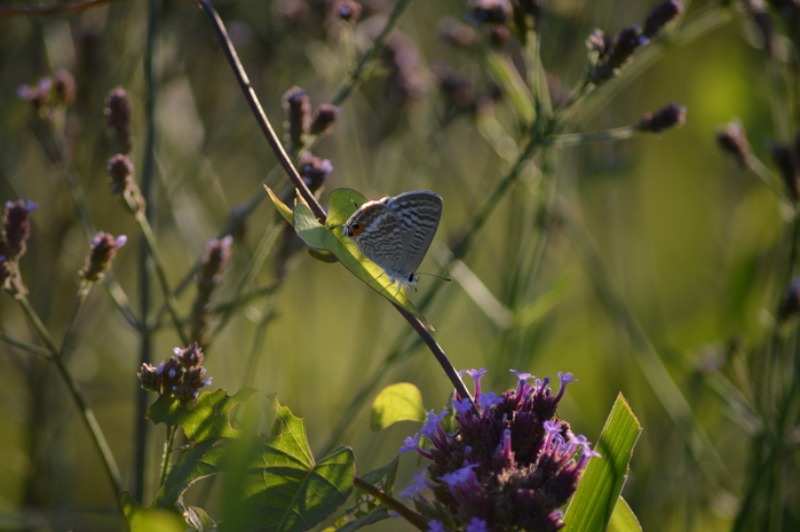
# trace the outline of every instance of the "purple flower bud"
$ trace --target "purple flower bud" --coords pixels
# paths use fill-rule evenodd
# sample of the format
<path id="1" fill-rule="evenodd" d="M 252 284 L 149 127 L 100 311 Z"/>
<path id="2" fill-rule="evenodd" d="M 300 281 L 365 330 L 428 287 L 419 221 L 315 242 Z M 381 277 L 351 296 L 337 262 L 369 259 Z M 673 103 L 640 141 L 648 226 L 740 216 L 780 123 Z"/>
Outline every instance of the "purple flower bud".
<path id="1" fill-rule="evenodd" d="M 797 200 L 800 196 L 800 153 L 785 144 L 775 143 L 770 146 L 773 161 L 778 167 L 781 177 L 789 192 L 793 200 Z"/>
<path id="2" fill-rule="evenodd" d="M 128 156 L 123 154 L 117 154 L 110 158 L 107 163 L 107 170 L 109 174 L 111 182 L 111 190 L 114 195 L 120 195 L 130 188 L 133 182 L 134 170 L 134 165 Z"/>
<path id="3" fill-rule="evenodd" d="M 330 104 L 320 104 L 315 110 L 312 119 L 310 128 L 311 134 L 318 135 L 330 131 L 339 114 L 339 108 Z"/>
<path id="4" fill-rule="evenodd" d="M 202 365 L 205 356 L 201 348 L 197 342 L 193 342 L 187 347 L 182 349 L 176 347 L 174 350 L 174 356 L 184 368 L 188 369 L 197 367 Z"/>
<path id="5" fill-rule="evenodd" d="M 126 90 L 120 87 L 111 90 L 106 98 L 103 111 L 107 124 L 111 129 L 122 153 L 130 153 L 132 148 L 131 125 L 131 119 L 133 110 L 130 98 Z"/>
<path id="6" fill-rule="evenodd" d="M 652 113 L 648 113 L 642 116 L 638 125 L 638 129 L 643 132 L 651 132 L 656 133 L 684 123 L 686 118 L 686 107 L 678 105 L 674 103 L 670 104 Z"/>
<path id="7" fill-rule="evenodd" d="M 474 30 L 469 26 L 451 18 L 446 18 L 439 24 L 439 33 L 444 40 L 453 46 L 466 49 L 473 48 L 477 42 L 477 37 Z"/>
<path id="8" fill-rule="evenodd" d="M 142 388 L 149 391 L 157 392 L 161 392 L 161 376 L 157 367 L 147 363 L 142 365 L 137 373 L 137 378 L 140 380 Z"/>
<path id="9" fill-rule="evenodd" d="M 333 6 L 333 10 L 340 19 L 347 22 L 356 22 L 359 18 L 361 13 L 362 7 L 360 4 L 352 0 L 337 0 Z"/>
<path id="10" fill-rule="evenodd" d="M 304 90 L 299 87 L 295 86 L 287 91 L 283 96 L 283 100 L 286 111 L 289 130 L 288 134 L 292 149 L 298 151 L 305 141 L 305 136 L 309 130 L 311 118 L 311 105 L 309 97 Z"/>
<path id="11" fill-rule="evenodd" d="M 784 292 L 781 298 L 778 309 L 778 319 L 780 322 L 784 322 L 790 318 L 800 314 L 800 278 L 795 278 Z"/>
<path id="12" fill-rule="evenodd" d="M 683 13 L 684 8 L 680 0 L 668 0 L 658 5 L 652 9 L 646 18 L 642 34 L 649 39 L 656 37 L 664 26 L 679 15 Z"/>
<path id="13" fill-rule="evenodd" d="M 39 80 L 38 84 L 30 85 L 22 85 L 18 87 L 17 94 L 21 99 L 31 104 L 34 109 L 38 114 L 43 115 L 46 111 L 49 103 L 52 86 L 52 78 L 46 77 Z"/>
<path id="14" fill-rule="evenodd" d="M 332 172 L 333 168 L 331 162 L 327 159 L 320 159 L 308 152 L 304 152 L 301 157 L 298 167 L 298 171 L 303 178 L 306 184 L 312 192 L 319 190 L 322 186 L 327 176 Z"/>
<path id="15" fill-rule="evenodd" d="M 509 0 L 471 0 L 470 5 L 471 13 L 474 20 L 480 25 L 486 24 L 499 25 L 505 24 L 510 20 L 512 12 L 512 7 Z"/>
<path id="16" fill-rule="evenodd" d="M 15 262 L 27 251 L 27 240 L 29 239 L 31 230 L 30 221 L 30 214 L 38 205 L 34 202 L 21 199 L 15 202 L 6 202 L 3 220 L 3 231 L 0 235 L 0 255 L 3 255 L 7 261 Z"/>
<path id="17" fill-rule="evenodd" d="M 62 69 L 56 73 L 54 81 L 54 90 L 56 97 L 60 103 L 69 104 L 75 100 L 76 92 L 76 84 L 73 75 L 68 70 Z"/>
<path id="18" fill-rule="evenodd" d="M 113 235 L 103 232 L 99 232 L 92 240 L 92 246 L 89 254 L 86 259 L 85 266 L 79 273 L 82 279 L 93 282 L 100 280 L 104 272 L 110 268 L 111 262 L 116 254 L 116 250 L 126 244 L 128 238 L 124 235 L 115 238 Z"/>
<path id="19" fill-rule="evenodd" d="M 724 129 L 717 132 L 716 139 L 719 147 L 732 156 L 740 168 L 747 168 L 751 157 L 751 150 L 743 128 L 741 124 L 737 122 L 732 122 L 724 127 Z"/>

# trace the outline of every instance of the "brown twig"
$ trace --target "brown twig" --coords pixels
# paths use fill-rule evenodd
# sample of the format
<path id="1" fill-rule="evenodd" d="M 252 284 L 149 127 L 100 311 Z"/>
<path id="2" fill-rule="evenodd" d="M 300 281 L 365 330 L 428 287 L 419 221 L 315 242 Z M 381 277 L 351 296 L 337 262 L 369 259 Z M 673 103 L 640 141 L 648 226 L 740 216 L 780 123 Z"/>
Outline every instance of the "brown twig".
<path id="1" fill-rule="evenodd" d="M 428 530 L 428 525 L 426 519 L 420 514 L 410 509 L 392 497 L 384 491 L 356 476 L 354 479 L 354 486 L 367 493 L 398 514 L 414 526 L 420 530 Z"/>
<path id="2" fill-rule="evenodd" d="M 282 145 L 263 109 L 233 46 L 223 22 L 209 0 L 196 0 L 203 12 L 207 15 L 220 42 L 223 51 L 231 66 L 242 91 L 255 117 L 271 148 L 301 197 L 320 221 L 325 219 L 326 213 L 313 194 L 308 188 L 287 154 Z"/>

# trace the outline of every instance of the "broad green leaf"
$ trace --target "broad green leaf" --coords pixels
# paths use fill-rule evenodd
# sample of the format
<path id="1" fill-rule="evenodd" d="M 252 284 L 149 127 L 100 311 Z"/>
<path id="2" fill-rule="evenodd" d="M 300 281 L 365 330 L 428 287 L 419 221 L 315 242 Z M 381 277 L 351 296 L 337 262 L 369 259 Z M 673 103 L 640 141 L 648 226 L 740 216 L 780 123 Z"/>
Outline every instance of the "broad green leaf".
<path id="1" fill-rule="evenodd" d="M 273 203 L 278 211 L 281 215 L 290 225 L 293 224 L 293 216 L 291 208 L 289 207 L 280 200 L 268 186 L 264 185 L 264 187 Z"/>
<path id="2" fill-rule="evenodd" d="M 292 531 L 306 530 L 317 525 L 338 507 L 345 502 L 352 490 L 355 472 L 354 457 L 351 449 L 339 447 L 318 461 L 314 459 L 308 443 L 302 419 L 293 416 L 289 409 L 276 403 L 277 416 L 271 437 L 265 442 L 246 451 L 246 462 L 240 470 L 234 471 L 226 490 L 228 504 L 225 522 L 228 529 L 243 530 Z"/>
<path id="3" fill-rule="evenodd" d="M 332 191 L 329 200 L 329 212 L 324 225 L 329 228 L 333 228 L 344 225 L 353 213 L 362 205 L 367 202 L 367 198 L 355 190 L 343 188 Z"/>
<path id="4" fill-rule="evenodd" d="M 408 297 L 406 289 L 397 283 L 393 282 L 383 269 L 364 256 L 352 240 L 344 235 L 341 224 L 330 227 L 320 224 L 306 205 L 298 204 L 294 211 L 294 227 L 299 237 L 310 247 L 329 251 L 335 255 L 343 265 L 365 283 L 390 301 L 400 306 L 429 326 L 423 315 L 414 307 Z M 353 204 L 348 201 L 342 204 L 330 202 L 331 212 L 344 213 L 353 208 Z M 334 215 L 334 220 L 341 218 L 343 214 Z M 342 194 L 337 201 L 341 201 L 346 198 Z"/>
<path id="5" fill-rule="evenodd" d="M 641 532 L 642 530 L 640 523 L 626 501 L 620 496 L 617 501 L 608 526 L 608 532 Z"/>
<path id="6" fill-rule="evenodd" d="M 148 409 L 147 418 L 156 423 L 163 423 L 167 425 L 179 425 L 188 439 L 197 442 L 213 438 L 228 437 L 235 437 L 238 433 L 231 427 L 230 420 L 231 409 L 242 402 L 252 394 L 253 390 L 243 390 L 230 397 L 224 390 L 220 389 L 215 392 L 206 392 L 201 394 L 196 401 L 186 404 L 182 404 L 173 396 L 162 396 Z"/>
<path id="7" fill-rule="evenodd" d="M 571 500 L 564 517 L 565 532 L 576 532 L 605 530 L 618 503 L 627 474 L 634 447 L 642 431 L 641 426 L 623 396 L 620 393 L 610 413 L 595 448 L 602 456 L 590 460 L 575 494 Z"/>
<path id="8" fill-rule="evenodd" d="M 125 517 L 128 523 L 131 532 L 182 532 L 186 529 L 186 525 L 180 515 L 174 511 L 169 511 L 164 509 L 152 508 L 146 508 L 136 501 L 128 492 L 121 493 L 121 503 Z"/>
<path id="9" fill-rule="evenodd" d="M 194 482 L 209 476 L 225 472 L 228 459 L 233 448 L 233 440 L 225 438 L 215 438 L 198 442 L 192 446 L 177 459 L 155 499 L 155 505 L 165 508 L 182 507 L 182 498 L 184 494 Z"/>
<path id="10" fill-rule="evenodd" d="M 384 388 L 375 399 L 372 406 L 371 423 L 372 430 L 377 431 L 388 427 L 400 421 L 424 421 L 426 416 L 422 395 L 418 388 L 410 383 L 396 383 Z"/>

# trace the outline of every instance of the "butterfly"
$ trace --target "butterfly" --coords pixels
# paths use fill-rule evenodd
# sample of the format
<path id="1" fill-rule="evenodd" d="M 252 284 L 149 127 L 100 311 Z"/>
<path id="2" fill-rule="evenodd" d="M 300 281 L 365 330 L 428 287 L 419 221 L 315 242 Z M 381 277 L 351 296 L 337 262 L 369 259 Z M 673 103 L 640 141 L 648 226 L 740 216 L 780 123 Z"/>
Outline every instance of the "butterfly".
<path id="1" fill-rule="evenodd" d="M 364 255 L 384 270 L 393 281 L 405 287 L 417 283 L 416 270 L 426 254 L 436 232 L 442 215 L 443 205 L 442 197 L 434 192 L 422 190 L 406 192 L 394 197 L 385 197 L 379 200 L 366 202 L 351 215 L 344 225 L 344 234 L 352 239 Z"/>

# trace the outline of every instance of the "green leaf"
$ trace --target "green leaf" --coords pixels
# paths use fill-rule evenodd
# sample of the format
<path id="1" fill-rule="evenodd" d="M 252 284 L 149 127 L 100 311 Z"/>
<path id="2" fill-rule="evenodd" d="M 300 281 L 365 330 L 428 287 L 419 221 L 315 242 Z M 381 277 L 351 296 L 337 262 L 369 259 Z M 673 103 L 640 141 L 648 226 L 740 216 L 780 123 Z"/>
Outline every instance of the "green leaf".
<path id="1" fill-rule="evenodd" d="M 418 388 L 410 383 L 396 383 L 384 388 L 375 399 L 372 406 L 371 423 L 372 430 L 376 431 L 384 429 L 400 421 L 424 421 L 426 416 L 422 395 Z"/>
<path id="2" fill-rule="evenodd" d="M 224 438 L 216 438 L 202 441 L 193 445 L 190 449 L 182 454 L 174 464 L 156 497 L 154 504 L 163 508 L 182 507 L 182 499 L 184 494 L 194 482 L 212 475 L 224 472 L 233 447 L 233 440 Z"/>
<path id="3" fill-rule="evenodd" d="M 252 394 L 254 390 L 243 390 L 230 397 L 224 390 L 220 389 L 213 393 L 209 392 L 202 393 L 197 400 L 187 404 L 182 404 L 173 396 L 161 396 L 150 408 L 147 413 L 147 418 L 154 422 L 180 426 L 188 439 L 197 442 L 213 438 L 234 437 L 239 433 L 230 426 L 230 415 L 232 408 L 241 403 Z"/>
<path id="4" fill-rule="evenodd" d="M 131 532 L 183 532 L 186 528 L 186 524 L 180 515 L 174 511 L 169 511 L 164 509 L 150 508 L 146 508 L 139 503 L 127 492 L 121 493 L 121 503 L 125 517 L 128 523 Z"/>
<path id="5" fill-rule="evenodd" d="M 290 225 L 293 224 L 293 216 L 291 208 L 289 207 L 280 200 L 268 186 L 264 185 L 264 187 L 273 203 L 278 211 L 281 215 Z"/>
<path id="6" fill-rule="evenodd" d="M 608 527 L 608 532 L 641 532 L 642 530 L 640 523 L 624 498 L 619 497 L 613 511 Z"/>
<path id="7" fill-rule="evenodd" d="M 342 226 L 352 212 L 356 211 L 358 204 L 357 198 L 364 198 L 359 193 L 345 189 L 332 192 L 329 204 L 330 213 L 325 225 L 319 223 L 309 208 L 302 204 L 297 205 L 293 214 L 296 233 L 311 248 L 326 250 L 334 254 L 339 261 L 357 277 L 388 300 L 400 306 L 429 326 L 423 315 L 414 307 L 408 297 L 406 289 L 397 283 L 393 282 L 383 269 L 363 255 L 353 240 L 344 235 Z"/>
<path id="8" fill-rule="evenodd" d="M 345 502 L 352 490 L 355 471 L 354 457 L 351 449 L 342 447 L 335 449 L 319 461 L 315 461 L 308 444 L 302 419 L 293 416 L 289 409 L 276 403 L 277 417 L 270 439 L 245 451 L 246 461 L 243 467 L 233 473 L 227 488 L 226 528 L 233 530 L 297 531 L 312 528 Z"/>
<path id="9" fill-rule="evenodd" d="M 610 412 L 595 449 L 601 454 L 601 458 L 592 458 L 586 469 L 576 492 L 569 504 L 564 519 L 566 532 L 577 532 L 602 530 L 606 529 L 618 503 L 627 474 L 634 447 L 642 431 L 641 426 L 621 393 Z"/>
<path id="10" fill-rule="evenodd" d="M 367 198 L 355 190 L 343 188 L 332 191 L 329 200 L 329 212 L 324 225 L 329 228 L 333 228 L 344 225 L 353 213 L 362 205 L 367 202 Z"/>

